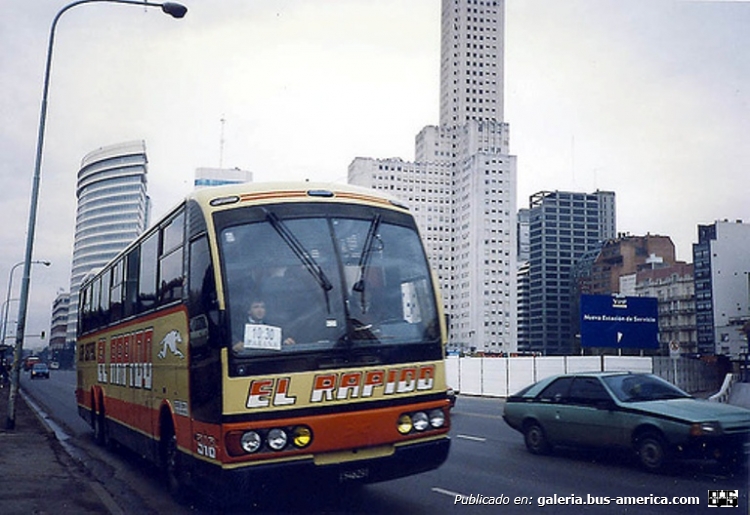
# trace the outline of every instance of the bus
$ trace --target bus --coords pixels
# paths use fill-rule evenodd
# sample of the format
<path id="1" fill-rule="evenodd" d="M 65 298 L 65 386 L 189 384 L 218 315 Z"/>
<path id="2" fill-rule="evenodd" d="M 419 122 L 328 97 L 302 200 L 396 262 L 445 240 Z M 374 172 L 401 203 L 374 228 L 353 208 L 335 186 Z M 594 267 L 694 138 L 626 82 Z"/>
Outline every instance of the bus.
<path id="1" fill-rule="evenodd" d="M 299 475 L 336 485 L 390 480 L 437 468 L 448 458 L 450 421 L 444 361 L 446 330 L 435 276 L 430 269 L 414 218 L 402 202 L 368 189 L 351 186 L 299 182 L 221 186 L 194 191 L 102 269 L 83 280 L 79 296 L 76 395 L 79 415 L 90 423 L 97 443 L 117 442 L 161 466 L 168 490 L 178 498 L 196 487 L 226 496 L 238 491 L 250 493 Z"/>

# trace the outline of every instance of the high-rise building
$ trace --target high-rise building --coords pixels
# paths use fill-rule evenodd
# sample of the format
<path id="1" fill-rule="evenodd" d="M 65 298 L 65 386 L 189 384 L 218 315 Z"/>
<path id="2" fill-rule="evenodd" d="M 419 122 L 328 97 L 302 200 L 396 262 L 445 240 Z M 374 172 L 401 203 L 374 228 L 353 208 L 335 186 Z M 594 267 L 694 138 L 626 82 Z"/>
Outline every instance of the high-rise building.
<path id="1" fill-rule="evenodd" d="M 529 258 L 529 283 L 528 318 L 519 322 L 528 327 L 528 346 L 519 350 L 551 355 L 563 355 L 572 353 L 577 349 L 576 334 L 576 319 L 577 307 L 573 301 L 577 286 L 574 282 L 574 271 L 578 261 L 598 252 L 603 241 L 614 238 L 616 230 L 615 217 L 615 192 L 599 191 L 589 194 L 572 192 L 544 191 L 532 195 L 530 199 L 529 228 L 530 239 Z"/>
<path id="2" fill-rule="evenodd" d="M 147 228 L 149 215 L 149 203 L 147 193 L 147 160 L 145 142 L 141 140 L 117 144 L 99 148 L 86 155 L 82 160 L 77 183 L 77 211 L 71 274 L 69 311 L 67 335 L 68 345 L 75 343 L 77 325 L 78 297 L 80 284 L 87 274 L 105 264 L 114 257 Z"/>
<path id="3" fill-rule="evenodd" d="M 750 225 L 741 221 L 732 222 L 724 220 L 710 225 L 698 225 L 698 243 L 693 244 L 697 340 L 698 352 L 708 354 L 722 354 L 734 359 L 748 353 L 748 342 L 742 329 L 750 322 L 750 242 Z"/>
<path id="4" fill-rule="evenodd" d="M 450 341 L 453 346 L 490 352 L 515 352 L 517 343 L 515 307 L 516 303 L 516 157 L 509 155 L 509 127 L 503 120 L 503 85 L 504 1 L 478 2 L 467 0 L 443 0 L 442 5 L 439 127 L 427 126 L 416 137 L 415 160 L 356 158 L 349 167 L 349 182 L 387 191 L 403 199 L 415 213 L 432 265 L 439 277 L 449 321 Z"/>
<path id="5" fill-rule="evenodd" d="M 49 338 L 49 349 L 52 355 L 53 360 L 59 362 L 62 352 L 66 346 L 67 330 L 68 316 L 70 296 L 68 292 L 60 291 L 53 302 Z M 72 364 L 72 353 L 70 356 L 70 364 Z"/>

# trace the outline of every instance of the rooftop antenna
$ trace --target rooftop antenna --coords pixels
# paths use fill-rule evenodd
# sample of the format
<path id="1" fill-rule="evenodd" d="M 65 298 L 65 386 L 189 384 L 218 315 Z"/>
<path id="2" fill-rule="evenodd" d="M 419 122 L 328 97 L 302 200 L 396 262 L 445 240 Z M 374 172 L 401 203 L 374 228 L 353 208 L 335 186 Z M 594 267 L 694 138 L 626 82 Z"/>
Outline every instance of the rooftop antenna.
<path id="1" fill-rule="evenodd" d="M 221 125 L 220 144 L 219 169 L 223 168 L 223 162 L 224 144 L 225 140 L 224 139 L 224 131 L 226 119 L 223 114 L 220 120 Z"/>

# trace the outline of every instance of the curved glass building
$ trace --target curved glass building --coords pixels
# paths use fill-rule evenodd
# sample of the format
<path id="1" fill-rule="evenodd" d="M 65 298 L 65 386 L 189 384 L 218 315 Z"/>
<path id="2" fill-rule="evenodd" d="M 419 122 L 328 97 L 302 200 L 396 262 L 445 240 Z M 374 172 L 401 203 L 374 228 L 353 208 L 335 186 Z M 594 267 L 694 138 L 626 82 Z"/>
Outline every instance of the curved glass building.
<path id="1" fill-rule="evenodd" d="M 77 183 L 77 203 L 76 226 L 71 274 L 70 301 L 67 335 L 68 344 L 74 343 L 76 335 L 79 285 L 89 272 L 104 265 L 148 227 L 149 201 L 147 194 L 147 160 L 145 142 L 141 140 L 102 147 L 87 154 L 82 160 Z"/>

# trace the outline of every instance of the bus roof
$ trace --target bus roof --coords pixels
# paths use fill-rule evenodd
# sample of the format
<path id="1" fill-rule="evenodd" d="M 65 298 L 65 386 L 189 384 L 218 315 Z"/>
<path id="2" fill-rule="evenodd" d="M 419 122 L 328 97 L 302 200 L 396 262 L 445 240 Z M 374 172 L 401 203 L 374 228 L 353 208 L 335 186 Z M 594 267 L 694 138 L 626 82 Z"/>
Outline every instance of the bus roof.
<path id="1" fill-rule="evenodd" d="M 256 183 L 252 182 L 204 188 L 191 192 L 187 198 L 196 200 L 202 205 L 220 206 L 225 203 L 233 205 L 232 198 L 236 196 L 239 201 L 272 202 L 277 201 L 281 198 L 291 201 L 303 201 L 318 197 L 333 199 L 366 201 L 380 203 L 386 203 L 399 208 L 408 210 L 408 206 L 396 197 L 387 193 L 363 187 L 346 184 L 326 182 L 295 181 L 297 182 L 266 182 Z"/>

